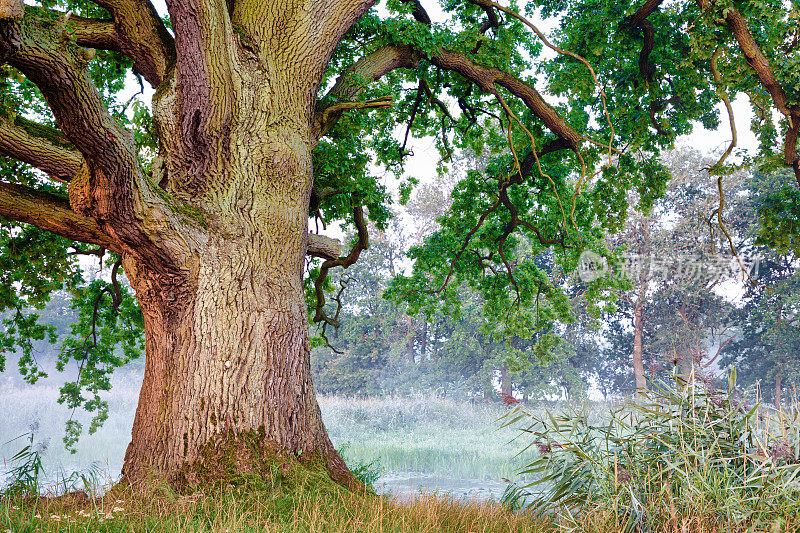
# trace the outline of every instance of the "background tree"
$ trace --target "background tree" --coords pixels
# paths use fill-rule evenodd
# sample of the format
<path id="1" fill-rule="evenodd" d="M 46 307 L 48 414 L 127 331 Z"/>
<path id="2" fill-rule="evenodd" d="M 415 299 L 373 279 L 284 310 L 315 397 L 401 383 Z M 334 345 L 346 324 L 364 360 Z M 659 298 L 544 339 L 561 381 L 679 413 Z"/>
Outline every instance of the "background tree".
<path id="1" fill-rule="evenodd" d="M 730 269 L 737 256 L 731 253 L 731 246 L 738 250 L 743 242 L 736 219 L 745 207 L 739 194 L 746 171 L 736 171 L 723 180 L 709 172 L 716 160 L 689 148 L 662 153 L 662 159 L 673 176 L 663 198 L 656 201 L 651 212 L 646 215 L 631 213 L 622 231 L 609 238 L 610 245 L 621 251 L 622 256 L 618 267 L 631 284 L 620 292 L 620 313 L 607 318 L 613 322 L 620 322 L 609 327 L 607 338 L 609 343 L 603 351 L 609 368 L 604 385 L 612 390 L 624 382 L 620 369 L 626 350 L 630 350 L 636 389 L 646 387 L 647 369 L 652 374 L 678 366 L 681 373 L 687 377 L 695 367 L 698 376 L 716 360 L 718 353 L 709 354 L 710 344 L 718 345 L 731 339 L 733 305 L 715 292 L 720 285 L 744 277 L 738 266 Z M 721 207 L 723 216 L 716 216 Z"/>
<path id="2" fill-rule="evenodd" d="M 737 313 L 740 334 L 724 348 L 721 359 L 724 365 L 735 366 L 744 386 L 760 384 L 761 395 L 772 399 L 779 409 L 785 390 L 791 390 L 800 376 L 800 333 L 798 319 L 798 300 L 800 296 L 800 280 L 793 238 L 789 232 L 776 241 L 775 228 L 763 220 L 774 218 L 775 197 L 785 190 L 785 175 L 779 172 L 769 173 L 754 173 L 745 183 L 746 194 L 742 201 L 747 207 L 737 221 L 751 247 L 751 252 L 760 258 L 757 280 L 747 287 L 743 304 Z M 757 243 L 769 243 L 777 247 L 756 246 Z"/>

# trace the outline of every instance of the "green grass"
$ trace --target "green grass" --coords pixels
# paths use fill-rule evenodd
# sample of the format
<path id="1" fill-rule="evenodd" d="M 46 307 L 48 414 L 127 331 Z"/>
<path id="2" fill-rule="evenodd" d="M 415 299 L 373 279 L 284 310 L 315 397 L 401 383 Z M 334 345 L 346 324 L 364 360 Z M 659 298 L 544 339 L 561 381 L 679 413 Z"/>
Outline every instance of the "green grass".
<path id="1" fill-rule="evenodd" d="M 488 533 L 505 532 L 536 533 L 546 531 L 548 522 L 525 514 L 514 513 L 495 503 L 466 503 L 452 500 L 444 496 L 427 495 L 401 502 L 367 492 L 351 492 L 322 479 L 312 471 L 298 476 L 294 485 L 268 489 L 231 490 L 205 494 L 178 495 L 166 487 L 154 484 L 120 492 L 95 500 L 84 498 L 55 499 L 11 497 L 0 500 L 0 531 L 121 532 L 139 531 L 200 532 L 333 532 L 337 533 L 470 532 L 479 531 Z"/>
<path id="2" fill-rule="evenodd" d="M 378 458 L 385 471 L 414 472 L 460 478 L 485 479 L 514 478 L 516 470 L 524 463 L 515 456 L 522 446 L 514 439 L 520 436 L 519 431 L 512 428 L 500 428 L 499 418 L 508 410 L 497 405 L 464 403 L 428 397 L 408 398 L 351 398 L 323 396 L 319 400 L 326 426 L 335 444 L 349 443 L 346 456 L 356 463 L 367 463 Z"/>
<path id="3" fill-rule="evenodd" d="M 497 432 L 497 418 L 508 410 L 496 406 L 468 405 L 434 399 L 392 400 L 321 399 L 331 433 L 352 443 L 344 453 L 353 468 L 379 457 L 384 467 L 418 465 L 420 471 L 477 477 L 509 467 L 503 464 L 527 443 L 547 444 L 540 454 L 535 444 L 520 458 L 536 476 L 549 476 L 542 492 L 528 490 L 537 503 L 524 511 L 512 511 L 514 503 L 466 502 L 433 493 L 400 500 L 366 491 L 352 492 L 332 483 L 320 470 L 298 466 L 287 478 L 258 480 L 204 493 L 180 494 L 158 482 L 113 491 L 97 499 L 75 494 L 61 499 L 10 493 L 0 499 L 0 533 L 32 531 L 136 532 L 147 531 L 396 533 L 405 532 L 620 532 L 679 533 L 688 532 L 800 532 L 800 412 L 794 406 L 786 412 L 743 406 L 735 395 L 691 388 L 654 392 L 649 399 L 626 405 L 594 404 L 570 410 L 522 407 L 512 412 L 527 431 L 525 440 L 507 444 L 519 431 L 509 426 Z M 400 446 L 391 439 L 405 439 Z"/>

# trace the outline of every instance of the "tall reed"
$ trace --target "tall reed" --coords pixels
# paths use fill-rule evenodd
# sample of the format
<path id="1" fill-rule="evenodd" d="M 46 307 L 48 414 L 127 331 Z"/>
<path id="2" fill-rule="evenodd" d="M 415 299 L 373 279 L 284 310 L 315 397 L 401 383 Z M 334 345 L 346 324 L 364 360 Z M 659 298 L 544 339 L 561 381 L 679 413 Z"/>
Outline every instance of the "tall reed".
<path id="1" fill-rule="evenodd" d="M 507 505 L 528 508 L 541 515 L 556 513 L 562 522 L 584 523 L 597 520 L 597 513 L 616 522 L 622 530 L 671 530 L 668 524 L 676 524 L 689 517 L 699 518 L 703 523 L 737 525 L 759 530 L 780 524 L 779 532 L 800 514 L 800 423 L 796 404 L 786 411 L 770 412 L 757 403 L 748 406 L 735 389 L 735 371 L 731 374 L 727 392 L 693 378 L 658 384 L 637 399 L 610 411 L 606 423 L 590 423 L 586 405 L 556 414 L 538 414 L 519 404 L 506 415 L 505 426 L 523 423 L 522 431 L 530 438 L 523 452 L 535 449 L 538 455 L 519 471 L 536 479 L 526 485 L 511 485 L 504 498 Z"/>

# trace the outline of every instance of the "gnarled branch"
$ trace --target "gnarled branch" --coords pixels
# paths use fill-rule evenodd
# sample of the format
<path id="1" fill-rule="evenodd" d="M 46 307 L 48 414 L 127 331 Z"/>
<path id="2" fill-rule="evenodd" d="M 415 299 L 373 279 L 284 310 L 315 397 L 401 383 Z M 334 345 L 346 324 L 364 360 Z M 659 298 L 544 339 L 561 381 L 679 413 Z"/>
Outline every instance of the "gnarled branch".
<path id="1" fill-rule="evenodd" d="M 315 115 L 313 129 L 316 135 L 322 136 L 329 131 L 332 126 L 336 123 L 345 111 L 356 110 L 387 109 L 393 106 L 393 100 L 391 96 L 387 96 L 380 98 L 358 102 L 343 102 L 332 104 L 326 107 L 319 113 Z"/>
<path id="2" fill-rule="evenodd" d="M 70 181 L 79 171 L 83 162 L 81 155 L 72 147 L 65 142 L 57 142 L 61 134 L 55 130 L 49 133 L 50 128 L 36 124 L 21 117 L 12 117 L 0 108 L 0 154 L 15 158 L 43 171 L 57 181 L 66 182 Z"/>
<path id="3" fill-rule="evenodd" d="M 132 59 L 135 69 L 154 87 L 159 87 L 176 56 L 174 42 L 150 0 L 92 0 L 97 4 L 109 11 L 114 19 L 114 39 L 120 51 Z"/>
<path id="4" fill-rule="evenodd" d="M 353 218 L 358 234 L 358 240 L 347 256 L 324 261 L 320 269 L 320 273 L 315 282 L 315 291 L 317 302 L 315 311 L 314 322 L 323 322 L 323 329 L 327 324 L 337 328 L 339 325 L 338 321 L 329 317 L 325 312 L 324 308 L 325 302 L 324 290 L 323 286 L 330 269 L 339 266 L 347 268 L 357 261 L 361 253 L 369 247 L 369 236 L 362 206 L 353 206 Z"/>
<path id="5" fill-rule="evenodd" d="M 142 230 L 141 221 L 136 215 L 134 204 L 135 187 L 145 193 L 147 185 L 132 134 L 110 115 L 86 68 L 91 56 L 87 51 L 62 38 L 63 27 L 44 17 L 29 14 L 20 22 L 0 20 L 0 61 L 12 65 L 40 89 L 52 112 L 61 131 L 80 153 L 85 163 L 76 179 L 70 180 L 70 196 L 76 200 L 77 214 L 92 218 L 104 233 L 114 237 L 114 249 L 132 253 L 152 245 L 150 234 Z M 154 268 L 175 268 L 174 262 L 165 255 L 160 254 L 161 265 L 152 264 Z M 157 195 L 151 194 L 154 202 L 164 202 Z"/>
<path id="6" fill-rule="evenodd" d="M 770 95 L 775 106 L 788 120 L 790 125 L 784 140 L 784 162 L 793 168 L 798 185 L 800 185 L 800 159 L 797 152 L 798 129 L 800 121 L 800 107 L 794 105 L 790 106 L 786 93 L 775 75 L 771 65 L 748 29 L 746 19 L 736 7 L 725 5 L 725 23 L 738 43 L 747 63 L 755 72 L 762 86 Z M 696 0 L 701 9 L 706 10 L 713 4 L 715 0 Z"/>
<path id="7" fill-rule="evenodd" d="M 39 191 L 20 185 L 0 182 L 0 215 L 17 221 L 31 224 L 43 229 L 72 240 L 100 246 L 118 253 L 122 253 L 122 249 L 114 239 L 103 231 L 93 219 L 79 214 L 72 210 L 67 199 L 50 193 Z"/>

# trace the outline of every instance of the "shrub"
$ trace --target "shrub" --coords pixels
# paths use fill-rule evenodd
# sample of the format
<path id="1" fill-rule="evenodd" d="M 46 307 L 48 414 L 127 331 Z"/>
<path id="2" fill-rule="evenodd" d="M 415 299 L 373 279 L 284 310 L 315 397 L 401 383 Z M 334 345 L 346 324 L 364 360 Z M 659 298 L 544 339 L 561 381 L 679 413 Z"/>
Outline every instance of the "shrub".
<path id="1" fill-rule="evenodd" d="M 366 463 L 357 463 L 348 458 L 346 454 L 347 450 L 350 446 L 349 440 L 342 445 L 337 451 L 347 465 L 353 475 L 372 491 L 374 491 L 374 483 L 379 479 L 383 472 L 381 464 L 380 457 Z"/>

